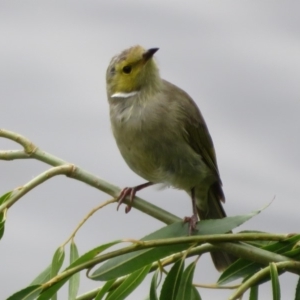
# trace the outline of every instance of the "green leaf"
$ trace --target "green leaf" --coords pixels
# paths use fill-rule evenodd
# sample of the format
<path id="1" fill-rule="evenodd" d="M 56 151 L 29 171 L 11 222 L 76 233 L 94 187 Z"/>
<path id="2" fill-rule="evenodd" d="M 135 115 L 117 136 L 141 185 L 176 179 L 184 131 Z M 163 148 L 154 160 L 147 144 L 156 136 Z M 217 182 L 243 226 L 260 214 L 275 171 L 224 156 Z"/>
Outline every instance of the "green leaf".
<path id="1" fill-rule="evenodd" d="M 173 265 L 166 278 L 163 284 L 159 300 L 176 300 L 179 288 L 180 285 L 184 267 L 184 259 L 180 259 Z"/>
<path id="2" fill-rule="evenodd" d="M 295 300 L 300 300 L 300 278 L 299 276 L 298 280 L 295 293 Z"/>
<path id="3" fill-rule="evenodd" d="M 120 243 L 120 241 L 115 241 L 100 246 L 93 249 L 89 251 L 83 255 L 73 262 L 70 266 L 65 269 L 65 271 L 84 263 L 85 263 L 92 259 L 97 255 L 108 248 L 118 243 Z M 70 278 L 73 275 L 71 275 L 54 284 L 50 287 L 42 292 L 38 299 L 39 300 L 47 300 L 51 298 Z"/>
<path id="4" fill-rule="evenodd" d="M 105 281 L 129 274 L 151 263 L 178 252 L 183 251 L 189 248 L 191 244 L 185 243 L 187 244 L 177 244 L 157 247 L 148 249 L 140 250 L 113 258 L 104 263 L 97 269 L 94 272 L 90 277 L 91 279 Z M 246 215 L 231 217 L 215 220 L 206 220 L 198 222 L 197 226 L 197 230 L 193 235 L 199 235 L 218 234 L 225 233 L 240 225 L 261 211 L 257 211 Z M 143 241 L 148 241 L 161 239 L 181 237 L 188 236 L 188 224 L 184 223 L 180 221 L 164 227 L 148 235 L 141 239 Z"/>
<path id="5" fill-rule="evenodd" d="M 4 204 L 7 200 L 8 201 L 13 191 L 10 191 L 6 193 L 0 197 L 0 205 Z"/>
<path id="6" fill-rule="evenodd" d="M 151 264 L 127 276 L 125 280 L 122 282 L 120 286 L 115 289 L 115 290 L 108 294 L 106 300 L 121 300 L 126 299 L 127 296 L 142 282 L 149 272 L 151 268 Z"/>
<path id="7" fill-rule="evenodd" d="M 193 286 L 192 291 L 193 291 L 191 300 L 202 300 L 199 292 L 197 288 Z"/>
<path id="8" fill-rule="evenodd" d="M 69 276 L 65 278 L 54 284 L 50 287 L 42 292 L 38 298 L 36 299 L 39 300 L 47 300 L 51 299 L 51 296 L 53 299 L 53 295 L 55 295 L 58 290 L 69 280 L 71 276 Z"/>
<path id="9" fill-rule="evenodd" d="M 2 213 L 0 213 L 0 219 L 2 219 L 2 221 L 0 223 L 0 238 L 1 240 L 4 234 L 5 224 L 5 220 L 3 220 L 4 218 L 4 214 Z"/>
<path id="10" fill-rule="evenodd" d="M 181 299 L 191 300 L 195 299 L 194 297 L 194 293 L 193 278 L 197 260 L 194 262 L 193 262 L 187 267 L 183 273 L 183 275 L 176 300 L 183 300 Z M 200 294 L 198 294 L 199 296 L 200 298 Z"/>
<path id="11" fill-rule="evenodd" d="M 244 278 L 248 276 L 251 276 L 262 268 L 264 265 L 243 259 L 239 259 L 228 267 L 221 275 L 218 281 L 219 284 L 224 284 L 240 278 Z M 296 243 L 300 240 L 300 235 L 296 235 L 289 238 L 284 241 L 276 242 L 269 245 L 262 247 L 262 249 L 273 253 L 281 254 L 285 255 L 286 254 L 296 255 L 298 250 L 297 251 L 298 247 L 292 251 L 292 249 Z M 249 252 L 253 246 L 249 245 Z"/>
<path id="12" fill-rule="evenodd" d="M 158 300 L 157 292 L 158 280 L 158 275 L 160 274 L 160 270 L 158 268 L 154 273 L 154 274 L 151 281 L 149 296 L 149 300 Z"/>
<path id="13" fill-rule="evenodd" d="M 129 274 L 137 270 L 162 258 L 177 252 L 187 249 L 191 245 L 185 244 L 178 244 L 176 245 L 169 246 L 164 246 L 160 247 L 141 250 L 119 256 L 109 260 L 103 264 L 96 270 L 90 276 L 91 279 L 105 281 Z"/>
<path id="14" fill-rule="evenodd" d="M 70 278 L 69 285 L 69 300 L 75 300 L 78 292 L 80 280 L 80 272 L 76 273 Z M 73 239 L 70 245 L 70 264 L 71 264 L 78 259 L 79 256 L 77 247 Z"/>
<path id="15" fill-rule="evenodd" d="M 270 262 L 270 270 L 272 286 L 273 296 L 273 300 L 280 300 L 281 296 L 280 295 L 280 286 L 279 281 L 277 268 L 276 264 L 272 262 L 271 264 Z"/>
<path id="16" fill-rule="evenodd" d="M 58 273 L 63 263 L 65 255 L 65 252 L 63 247 L 59 247 L 56 251 L 54 255 L 52 260 L 51 273 L 51 278 L 55 277 Z"/>
<path id="17" fill-rule="evenodd" d="M 258 300 L 258 294 L 259 286 L 257 285 L 253 286 L 250 288 L 250 291 L 249 300 Z"/>
<path id="18" fill-rule="evenodd" d="M 50 275 L 50 279 L 56 276 L 62 265 L 64 260 L 65 254 L 64 249 L 63 247 L 59 247 L 55 252 L 53 256 L 51 267 Z M 56 300 L 57 299 L 56 292 L 64 283 L 60 286 L 61 282 L 59 282 L 54 284 L 49 288 L 43 291 L 38 298 L 39 300 L 43 299 L 43 300 L 52 298 L 52 300 Z M 47 269 L 46 269 L 37 277 L 39 281 L 39 276 L 43 275 L 47 276 Z M 36 277 L 34 281 L 36 281 L 37 279 Z M 51 295 L 51 291 L 55 291 L 52 293 Z"/>
<path id="19" fill-rule="evenodd" d="M 245 215 L 239 215 L 231 217 L 227 217 L 222 219 L 214 219 L 199 221 L 197 224 L 197 231 L 194 232 L 193 235 L 202 235 L 219 234 L 226 233 L 241 225 L 247 221 L 261 212 L 263 210 L 258 210 Z M 187 231 L 184 236 L 188 235 Z M 174 224 L 169 225 L 170 226 Z"/>
<path id="20" fill-rule="evenodd" d="M 102 245 L 99 246 L 89 251 L 80 257 L 70 265 L 67 269 L 69 269 L 75 267 L 79 265 L 87 262 L 92 259 L 96 256 L 110 247 L 122 242 L 124 241 L 118 240 L 116 241 L 110 242 L 106 244 Z"/>
<path id="21" fill-rule="evenodd" d="M 0 213 L 0 240 L 3 237 L 5 228 L 6 215 L 5 211 Z M 8 192 L 0 197 L 0 206 L 8 200 L 9 200 L 10 197 L 12 193 L 12 191 L 11 191 L 9 192 Z"/>
<path id="22" fill-rule="evenodd" d="M 113 284 L 114 284 L 116 280 L 114 278 L 113 280 L 107 281 L 100 290 L 96 296 L 94 300 L 101 300 L 109 290 Z"/>
<path id="23" fill-rule="evenodd" d="M 58 273 L 63 263 L 65 255 L 64 247 L 59 247 L 56 251 L 54 255 L 52 260 L 51 273 L 51 278 L 55 277 Z M 57 295 L 53 293 L 52 300 L 57 300 Z"/>
<path id="24" fill-rule="evenodd" d="M 36 285 L 32 286 L 29 286 L 19 291 L 8 298 L 6 299 L 9 300 L 34 300 L 40 293 L 42 289 L 41 285 Z"/>
<path id="25" fill-rule="evenodd" d="M 284 255 L 290 258 L 293 258 L 295 260 L 300 260 L 300 247 L 296 247 L 298 248 L 295 248 L 289 251 L 285 252 L 284 251 Z"/>
<path id="26" fill-rule="evenodd" d="M 50 280 L 51 278 L 51 271 L 52 265 L 50 264 L 47 268 L 40 273 L 30 284 L 31 285 L 43 284 L 44 283 Z"/>
<path id="27" fill-rule="evenodd" d="M 30 290 L 32 286 L 36 287 L 50 280 L 51 276 L 51 269 L 52 265 L 49 265 L 46 269 L 39 274 L 30 284 L 29 287 L 26 288 L 20 291 L 21 292 L 27 292 L 27 290 L 28 288 L 30 292 Z M 24 298 L 21 298 L 21 294 L 17 294 L 17 298 L 13 298 L 10 300 L 15 299 L 13 300 L 17 299 L 19 300 Z M 34 299 L 36 299 L 36 296 L 40 294 L 40 293 L 43 294 L 44 292 L 41 293 L 42 289 L 43 288 L 40 288 L 38 293 L 37 294 L 33 294 L 35 295 Z M 48 299 L 49 299 L 52 297 L 50 296 Z M 30 298 L 29 298 L 27 299 L 32 299 Z"/>

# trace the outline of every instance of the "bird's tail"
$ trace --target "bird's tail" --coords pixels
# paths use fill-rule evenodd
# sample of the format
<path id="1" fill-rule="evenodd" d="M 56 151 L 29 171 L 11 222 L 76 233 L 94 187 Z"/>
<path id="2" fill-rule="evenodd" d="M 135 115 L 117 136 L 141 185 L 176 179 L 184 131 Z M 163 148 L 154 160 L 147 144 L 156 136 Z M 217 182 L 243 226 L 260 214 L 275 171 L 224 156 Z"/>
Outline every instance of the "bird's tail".
<path id="1" fill-rule="evenodd" d="M 222 205 L 221 202 L 225 200 L 221 185 L 217 183 L 212 185 L 208 193 L 207 205 L 205 210 L 201 210 L 198 206 L 197 208 L 198 214 L 201 220 L 212 219 L 218 219 L 226 217 L 226 214 Z M 215 266 L 218 271 L 222 271 L 235 261 L 237 258 L 223 251 L 216 251 L 211 253 L 212 260 Z"/>

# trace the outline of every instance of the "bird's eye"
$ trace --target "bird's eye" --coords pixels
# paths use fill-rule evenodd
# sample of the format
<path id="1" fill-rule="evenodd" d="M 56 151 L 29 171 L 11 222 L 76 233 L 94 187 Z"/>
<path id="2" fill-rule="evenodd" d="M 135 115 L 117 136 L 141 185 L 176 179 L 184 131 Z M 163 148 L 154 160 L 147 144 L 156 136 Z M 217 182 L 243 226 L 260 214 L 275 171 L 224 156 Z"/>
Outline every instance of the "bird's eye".
<path id="1" fill-rule="evenodd" d="M 128 65 L 126 66 L 124 66 L 123 69 L 122 69 L 125 74 L 130 74 L 132 69 L 132 67 Z"/>

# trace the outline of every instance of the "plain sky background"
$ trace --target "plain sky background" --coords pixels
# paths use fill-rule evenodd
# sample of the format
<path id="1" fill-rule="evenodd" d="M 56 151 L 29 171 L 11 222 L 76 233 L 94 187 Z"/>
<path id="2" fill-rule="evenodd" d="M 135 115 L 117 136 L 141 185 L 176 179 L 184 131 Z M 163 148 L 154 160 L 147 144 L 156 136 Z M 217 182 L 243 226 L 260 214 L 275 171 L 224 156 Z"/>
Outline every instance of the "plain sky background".
<path id="1" fill-rule="evenodd" d="M 225 207 L 228 215 L 244 214 L 268 204 L 276 196 L 272 205 L 259 215 L 238 229 L 259 230 L 277 233 L 299 232 L 300 154 L 300 92 L 299 88 L 300 68 L 300 1 L 157 1 L 62 0 L 26 1 L 2 0 L 0 6 L 0 127 L 20 133 L 30 139 L 42 149 L 79 166 L 120 187 L 137 185 L 144 182 L 128 168 L 119 153 L 111 133 L 105 87 L 105 72 L 111 57 L 127 47 L 138 44 L 146 48 L 159 47 L 156 57 L 163 77 L 187 91 L 200 107 L 214 141 L 221 175 L 227 200 Z M 1 242 L 0 299 L 4 299 L 14 292 L 24 287 L 50 263 L 54 251 L 68 236 L 88 211 L 110 196 L 75 180 L 61 176 L 50 180 L 21 199 L 9 210 L 5 234 Z M 139 238 L 164 225 L 133 209 L 127 216 L 123 211 L 124 206 L 117 212 L 114 204 L 95 214 L 77 235 L 76 241 L 81 254 L 98 245 L 118 238 Z M 22 185 L 50 167 L 42 163 L 32 160 L 20 161 L 0 161 L 0 194 Z M 192 214 L 190 200 L 185 193 L 171 189 L 161 191 L 149 187 L 138 195 L 182 217 Z M 209 255 L 204 255 L 198 264 L 196 283 L 211 283 L 217 280 L 218 274 L 213 267 Z M 291 274 L 280 277 L 283 299 L 292 299 L 297 278 Z M 223 299 L 231 292 L 200 289 L 203 299 Z M 96 287 L 102 283 L 85 280 L 83 273 L 80 294 Z M 142 299 L 147 295 L 148 284 L 144 284 L 135 293 L 134 299 Z M 0 138 L 0 149 L 19 149 L 18 145 Z M 271 292 L 271 285 L 267 283 L 261 291 L 266 299 Z M 64 291 L 58 299 L 67 299 Z"/>

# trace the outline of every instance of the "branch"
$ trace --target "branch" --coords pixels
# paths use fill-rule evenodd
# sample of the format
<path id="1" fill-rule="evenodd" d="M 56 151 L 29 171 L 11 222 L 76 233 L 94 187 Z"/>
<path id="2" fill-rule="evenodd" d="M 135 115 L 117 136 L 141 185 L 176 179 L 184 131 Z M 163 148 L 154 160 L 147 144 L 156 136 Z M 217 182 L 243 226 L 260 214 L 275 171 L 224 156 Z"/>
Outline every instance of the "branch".
<path id="1" fill-rule="evenodd" d="M 217 246 L 218 244 L 211 245 L 206 243 L 191 250 L 190 249 L 187 256 L 198 255 L 210 251 L 216 251 L 220 249 L 228 250 L 229 249 L 224 249 L 223 244 L 228 244 L 232 246 L 230 253 L 239 253 L 239 257 L 267 265 L 271 262 L 292 262 L 292 267 L 287 270 L 293 273 L 300 274 L 300 262 L 294 261 L 288 257 L 251 246 L 250 245 L 222 243 L 222 247 Z M 91 270 L 96 265 L 111 258 L 140 250 L 147 249 L 159 246 L 163 246 L 170 245 L 169 240 L 172 240 L 172 244 L 183 243 L 190 243 L 190 236 L 185 238 L 177 238 L 175 243 L 174 239 L 166 239 L 146 241 L 138 241 L 133 245 L 129 246 L 103 254 L 93 258 L 88 261 L 71 268 L 69 268 L 51 279 L 47 282 L 43 284 L 43 288 L 46 288 L 57 282 L 85 269 Z M 213 237 L 207 238 L 207 236 L 195 236 L 194 239 L 200 241 L 204 239 L 216 241 Z M 234 234 L 224 234 L 219 236 L 219 240 L 228 235 L 230 235 L 235 241 Z"/>
<path id="2" fill-rule="evenodd" d="M 41 150 L 26 138 L 16 133 L 4 129 L 0 129 L 0 137 L 7 138 L 20 144 L 25 150 L 18 150 L 0 151 L 0 160 L 29 159 L 36 159 L 54 167 L 65 165 L 69 165 L 71 164 L 51 154 Z M 121 190 L 117 186 L 113 185 L 74 165 L 75 171 L 67 175 L 70 177 L 83 182 L 114 197 L 118 196 Z M 167 224 L 170 224 L 181 220 L 181 219 L 165 210 L 145 201 L 138 197 L 136 197 L 131 206 Z M 130 200 L 125 199 L 124 203 L 128 204 Z"/>
<path id="3" fill-rule="evenodd" d="M 15 189 L 9 199 L 3 203 L 0 207 L 0 213 L 4 211 L 6 209 L 10 207 L 23 196 L 29 192 L 29 191 L 51 178 L 58 175 L 65 174 L 65 175 L 70 174 L 75 171 L 75 166 L 70 164 L 66 164 L 56 167 L 52 168 L 42 173 L 24 185 Z"/>

